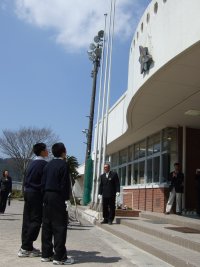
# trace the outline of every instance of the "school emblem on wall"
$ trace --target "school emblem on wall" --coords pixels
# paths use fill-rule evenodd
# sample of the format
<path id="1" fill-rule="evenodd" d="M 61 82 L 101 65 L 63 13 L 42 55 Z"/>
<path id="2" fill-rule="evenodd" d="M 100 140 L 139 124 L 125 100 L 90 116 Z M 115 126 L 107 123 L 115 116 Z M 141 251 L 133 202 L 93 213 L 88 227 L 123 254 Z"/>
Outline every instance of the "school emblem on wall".
<path id="1" fill-rule="evenodd" d="M 152 56 L 149 54 L 148 49 L 149 48 L 145 47 L 139 46 L 140 55 L 139 60 L 139 61 L 141 65 L 141 74 L 144 73 L 144 74 L 149 71 L 151 65 L 153 61 Z"/>

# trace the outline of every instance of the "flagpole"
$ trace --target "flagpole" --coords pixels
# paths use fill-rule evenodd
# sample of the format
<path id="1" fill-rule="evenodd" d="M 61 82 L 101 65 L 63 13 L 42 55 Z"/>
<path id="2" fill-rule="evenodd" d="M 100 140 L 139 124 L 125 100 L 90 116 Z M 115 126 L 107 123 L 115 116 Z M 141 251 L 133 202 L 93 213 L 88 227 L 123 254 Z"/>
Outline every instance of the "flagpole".
<path id="1" fill-rule="evenodd" d="M 105 124 L 105 128 L 104 141 L 103 148 L 102 165 L 102 170 L 103 172 L 103 167 L 105 163 L 106 151 L 107 142 L 108 128 L 108 119 L 109 111 L 110 99 L 111 79 L 112 61 L 112 55 L 113 45 L 113 41 L 115 26 L 115 16 L 116 4 L 116 0 L 113 0 L 113 10 L 112 27 L 112 32 L 110 48 L 109 68 L 108 85 L 106 105 L 106 111 Z"/>
<path id="2" fill-rule="evenodd" d="M 102 162 L 102 147 L 104 132 L 104 122 L 105 108 L 105 104 L 107 93 L 107 87 L 106 89 L 107 82 L 109 57 L 111 31 L 112 17 L 112 13 L 113 7 L 112 0 L 111 1 L 110 12 L 109 19 L 109 23 L 108 36 L 106 48 L 106 62 L 105 67 L 104 82 L 103 93 L 102 110 L 101 117 L 100 132 L 99 151 L 99 157 L 97 171 L 97 179 L 96 188 L 95 203 L 97 203 L 98 192 L 99 182 L 99 177 L 101 172 Z"/>
<path id="3" fill-rule="evenodd" d="M 95 192 L 97 176 L 97 167 L 98 153 L 99 135 L 100 114 L 101 103 L 102 95 L 102 90 L 103 74 L 104 62 L 105 46 L 106 36 L 107 18 L 107 14 L 104 14 L 105 19 L 104 32 L 103 43 L 102 58 L 102 62 L 100 72 L 100 80 L 99 91 L 98 102 L 97 121 L 96 135 L 94 155 L 94 163 L 93 174 L 93 178 L 92 197 L 92 206 L 94 205 L 95 201 Z"/>

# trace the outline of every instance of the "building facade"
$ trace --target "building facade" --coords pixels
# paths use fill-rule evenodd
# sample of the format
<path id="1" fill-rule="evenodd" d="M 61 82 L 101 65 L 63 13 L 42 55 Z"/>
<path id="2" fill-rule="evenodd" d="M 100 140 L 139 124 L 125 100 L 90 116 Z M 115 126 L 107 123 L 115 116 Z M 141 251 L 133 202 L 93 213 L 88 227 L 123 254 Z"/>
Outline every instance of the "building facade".
<path id="1" fill-rule="evenodd" d="M 107 146 L 106 152 L 111 162 L 112 169 L 118 172 L 121 183 L 121 192 L 123 196 L 123 204 L 136 209 L 160 212 L 164 212 L 168 196 L 168 188 L 167 179 L 169 172 L 173 170 L 173 164 L 178 161 L 182 164 L 182 168 L 185 175 L 183 201 L 183 207 L 189 210 L 196 210 L 196 186 L 195 175 L 196 169 L 200 168 L 200 76 L 199 72 L 200 66 L 200 21 L 199 16 L 200 0 L 152 0 L 143 15 L 137 27 L 131 44 L 129 57 L 128 86 L 127 90 L 109 111 Z"/>

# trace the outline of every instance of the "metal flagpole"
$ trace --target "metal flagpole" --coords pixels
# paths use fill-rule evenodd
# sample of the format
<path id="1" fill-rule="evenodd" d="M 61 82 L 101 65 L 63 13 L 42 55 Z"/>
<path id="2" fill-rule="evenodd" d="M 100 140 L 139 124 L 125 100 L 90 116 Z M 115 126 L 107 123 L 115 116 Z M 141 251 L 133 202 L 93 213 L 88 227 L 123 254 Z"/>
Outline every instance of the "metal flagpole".
<path id="1" fill-rule="evenodd" d="M 97 177 L 96 190 L 95 199 L 95 203 L 97 203 L 98 191 L 99 184 L 99 180 L 98 180 L 100 175 L 102 163 L 102 145 L 103 141 L 104 123 L 105 104 L 107 92 L 106 89 L 107 79 L 108 67 L 109 51 L 110 43 L 111 29 L 112 17 L 112 13 L 113 5 L 111 0 L 110 14 L 109 17 L 109 26 L 107 43 L 106 48 L 106 63 L 105 68 L 104 83 L 103 92 L 102 111 L 101 116 L 100 133 L 99 152 L 99 157 L 97 171 Z"/>
<path id="2" fill-rule="evenodd" d="M 106 106 L 106 110 L 105 127 L 104 141 L 103 148 L 102 165 L 102 169 L 103 167 L 105 162 L 106 150 L 107 142 L 108 124 L 108 116 L 109 110 L 110 94 L 110 90 L 111 76 L 112 62 L 112 58 L 113 40 L 114 35 L 115 19 L 115 14 L 116 0 L 113 0 L 113 9 L 112 26 L 112 34 L 110 48 L 109 68 L 108 85 Z"/>
<path id="3" fill-rule="evenodd" d="M 93 180 L 92 195 L 91 193 L 92 199 L 92 206 L 94 205 L 95 201 L 95 195 L 96 181 L 98 177 L 96 176 L 97 172 L 97 167 L 98 153 L 99 135 L 99 123 L 100 111 L 102 95 L 102 87 L 103 77 L 104 59 L 105 49 L 105 45 L 106 37 L 105 39 L 106 30 L 107 14 L 104 14 L 105 18 L 104 34 L 103 41 L 102 59 L 102 62 L 100 72 L 100 79 L 99 92 L 98 103 L 97 120 L 96 138 L 95 148 L 94 153 L 94 161 L 93 176 Z"/>

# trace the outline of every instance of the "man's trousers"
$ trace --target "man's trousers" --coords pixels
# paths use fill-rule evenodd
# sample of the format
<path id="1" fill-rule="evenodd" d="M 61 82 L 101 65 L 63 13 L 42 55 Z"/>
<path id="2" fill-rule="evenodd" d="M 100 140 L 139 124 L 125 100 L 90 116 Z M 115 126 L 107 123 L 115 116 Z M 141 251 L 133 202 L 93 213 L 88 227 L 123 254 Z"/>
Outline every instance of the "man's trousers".
<path id="1" fill-rule="evenodd" d="M 1 191 L 0 194 L 0 212 L 4 213 L 6 208 L 7 201 L 9 193 L 8 191 Z"/>
<path id="2" fill-rule="evenodd" d="M 22 244 L 21 248 L 25 250 L 31 251 L 33 248 L 33 243 L 37 238 L 40 230 L 42 219 L 42 194 L 39 192 L 25 192 L 24 195 L 24 209 L 23 216 L 22 233 L 22 237 L 21 235 L 22 240 Z"/>
<path id="3" fill-rule="evenodd" d="M 46 258 L 50 257 L 54 255 L 54 259 L 60 261 L 67 258 L 66 247 L 65 247 L 67 231 L 67 215 L 65 202 L 61 197 L 60 193 L 56 192 L 45 192 L 44 199 L 43 215 L 42 228 L 42 258 Z M 52 239 L 54 240 L 54 244 L 52 243 Z M 53 252 L 54 247 L 54 253 Z"/>
<path id="4" fill-rule="evenodd" d="M 182 198 L 181 200 L 182 196 L 182 193 L 176 193 L 175 189 L 174 187 L 170 193 L 166 208 L 166 211 L 167 213 L 170 212 L 175 198 L 176 196 L 176 212 L 181 213 L 182 211 Z"/>
<path id="5" fill-rule="evenodd" d="M 115 196 L 113 197 L 107 198 L 103 197 L 103 216 L 104 220 L 113 222 L 115 215 Z"/>

